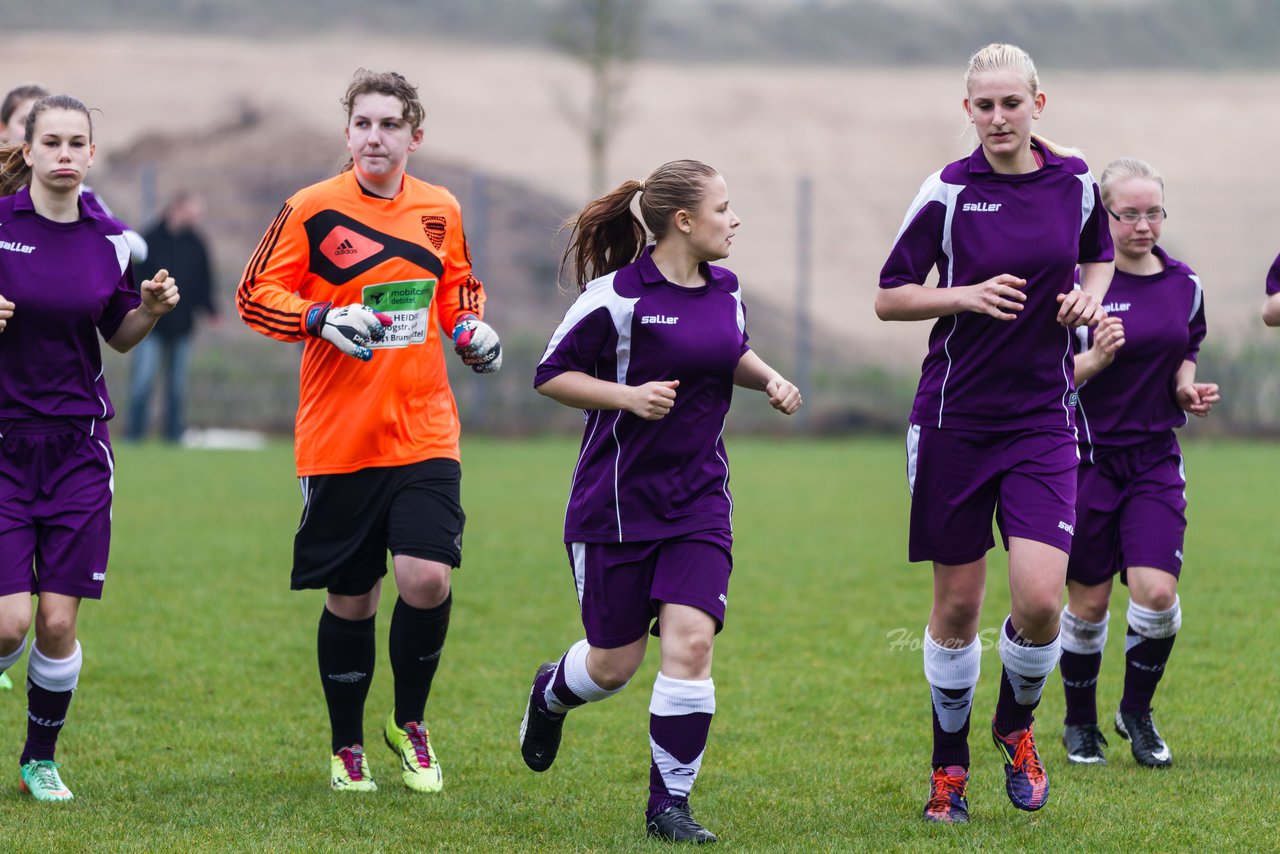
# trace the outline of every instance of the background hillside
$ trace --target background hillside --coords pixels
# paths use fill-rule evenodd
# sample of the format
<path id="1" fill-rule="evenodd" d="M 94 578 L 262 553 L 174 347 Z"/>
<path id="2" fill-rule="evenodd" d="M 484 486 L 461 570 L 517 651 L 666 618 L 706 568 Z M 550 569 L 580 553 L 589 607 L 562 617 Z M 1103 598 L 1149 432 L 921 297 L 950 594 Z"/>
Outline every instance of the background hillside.
<path id="1" fill-rule="evenodd" d="M 999 0 L 634 0 L 648 6 L 642 41 L 646 58 L 692 61 L 813 62 L 866 66 L 888 63 L 945 64 L 964 60 L 975 45 L 1001 39 L 1024 45 L 1043 63 L 1067 67 L 1198 68 L 1276 67 L 1280 62 L 1280 7 L 1272 0 L 1043 0 L 1014 4 Z M 117 0 L 87 4 L 74 0 L 46 0 L 40 3 L 6 4 L 5 25 L 17 29 L 39 29 L 59 20 L 59 27 L 84 32 L 123 30 L 136 32 L 221 34 L 273 39 L 334 32 L 403 33 L 409 20 L 434 37 L 525 46 L 543 46 L 548 21 L 566 4 L 561 0 L 365 0 L 356 5 L 346 0 Z"/>
<path id="2" fill-rule="evenodd" d="M 881 324 L 871 311 L 877 273 L 908 204 L 925 176 L 973 147 L 960 107 L 963 61 L 973 49 L 994 38 L 1020 38 L 1037 58 L 1050 103 L 1038 131 L 1084 150 L 1096 173 L 1117 155 L 1144 156 L 1166 174 L 1169 190 L 1165 247 L 1196 269 L 1205 283 L 1211 330 L 1201 375 L 1225 383 L 1221 416 L 1196 429 L 1275 430 L 1280 426 L 1280 342 L 1257 321 L 1264 273 L 1280 247 L 1280 206 L 1266 156 L 1280 126 L 1275 55 L 1248 48 L 1280 22 L 1280 4 L 1122 0 L 1033 3 L 1014 13 L 995 3 L 655 2 L 637 62 L 627 76 L 624 119 L 607 167 L 610 185 L 678 157 L 702 158 L 723 172 L 744 225 L 730 262 L 745 284 L 754 342 L 764 357 L 804 382 L 810 428 L 902 424 L 923 352 L 929 324 Z M 511 348 L 501 377 L 456 382 L 468 422 L 504 431 L 575 425 L 574 415 L 528 395 L 532 366 L 569 299 L 554 286 L 558 224 L 589 197 L 585 144 L 564 105 L 585 103 L 589 84 L 581 65 L 548 47 L 550 2 L 370 2 L 356 17 L 335 3 L 118 2 L 76 7 L 52 1 L 13 10 L 0 34 L 0 85 L 37 80 L 54 90 L 74 92 L 96 108 L 99 156 L 90 180 L 124 219 L 142 225 L 169 193 L 184 186 L 206 193 L 225 309 L 251 248 L 289 193 L 335 171 L 343 155 L 339 97 L 355 67 L 396 68 L 420 85 L 428 111 L 426 143 L 410 170 L 453 190 L 463 205 L 478 271 L 490 290 L 490 315 Z M 202 335 L 196 360 L 193 423 L 289 428 L 294 393 L 297 351 L 256 336 L 232 318 Z M 735 420 L 780 430 L 765 406 L 737 406 Z M 21 29 L 57 18 L 60 9 L 84 31 Z M 805 56 L 783 47 L 807 26 L 814 26 Z M 1106 44 L 1116 67 L 1080 64 Z M 127 366 L 119 360 L 108 367 L 119 401 Z M 1235 52 L 1213 48 L 1248 29 Z"/>

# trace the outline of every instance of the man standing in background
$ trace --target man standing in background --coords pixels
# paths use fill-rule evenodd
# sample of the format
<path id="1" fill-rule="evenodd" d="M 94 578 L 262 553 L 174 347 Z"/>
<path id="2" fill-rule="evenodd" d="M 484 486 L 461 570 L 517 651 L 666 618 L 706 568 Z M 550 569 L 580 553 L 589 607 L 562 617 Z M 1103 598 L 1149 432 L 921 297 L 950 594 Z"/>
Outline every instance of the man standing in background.
<path id="1" fill-rule="evenodd" d="M 145 235 L 150 255 L 136 270 L 143 279 L 151 277 L 157 269 L 164 268 L 184 285 L 181 307 L 172 312 L 165 325 L 136 348 L 131 368 L 128 435 L 129 440 L 141 440 L 147 433 L 151 395 L 162 359 L 164 364 L 165 384 L 164 438 L 170 442 L 180 442 L 185 428 L 185 394 L 191 342 L 195 328 L 197 312 L 216 320 L 218 312 L 213 296 L 213 275 L 205 241 L 197 229 L 204 216 L 203 202 L 198 195 L 180 190 L 168 203 L 160 219 Z"/>

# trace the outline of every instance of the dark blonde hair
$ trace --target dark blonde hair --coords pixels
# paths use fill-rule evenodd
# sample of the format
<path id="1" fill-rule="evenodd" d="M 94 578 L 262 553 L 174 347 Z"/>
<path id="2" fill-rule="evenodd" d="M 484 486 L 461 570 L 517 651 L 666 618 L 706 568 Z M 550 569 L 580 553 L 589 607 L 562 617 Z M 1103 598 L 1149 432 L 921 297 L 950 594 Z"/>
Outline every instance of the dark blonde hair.
<path id="1" fill-rule="evenodd" d="M 397 98 L 403 106 L 402 117 L 414 130 L 420 128 L 425 118 L 425 110 L 419 96 L 417 87 L 407 81 L 404 76 L 394 71 L 376 72 L 361 67 L 355 73 L 341 102 L 346 112 L 348 124 L 353 114 L 355 101 L 359 96 L 367 94 L 382 94 Z M 341 171 L 346 172 L 354 168 L 354 161 L 349 156 Z"/>
<path id="2" fill-rule="evenodd" d="M 1099 181 L 1100 193 L 1104 204 L 1110 205 L 1115 183 L 1121 180 L 1132 178 L 1143 178 L 1152 180 L 1158 184 L 1163 197 L 1165 190 L 1163 177 L 1155 168 L 1145 161 L 1136 158 L 1126 157 L 1121 157 L 1108 164 L 1101 174 Z"/>
<path id="3" fill-rule="evenodd" d="M 0 147 L 0 196 L 12 195 L 31 182 L 31 168 L 26 164 L 23 152 L 24 145 L 29 146 L 34 142 L 34 131 L 37 119 L 40 114 L 51 109 L 63 109 L 83 113 L 89 125 L 89 137 L 92 142 L 93 124 L 89 108 L 82 102 L 70 95 L 48 95 L 37 100 L 26 119 L 23 142 Z"/>
<path id="4" fill-rule="evenodd" d="M 570 241 L 564 252 L 556 280 L 561 282 L 566 265 L 572 261 L 575 285 L 581 292 L 591 280 L 621 268 L 635 260 L 646 245 L 647 234 L 651 233 L 655 241 L 660 241 L 667 234 L 676 213 L 681 210 L 693 211 L 704 198 L 707 181 L 719 173 L 708 165 L 695 160 L 677 160 L 660 165 L 642 181 L 629 179 L 607 194 L 589 203 L 563 226 L 570 231 Z M 635 217 L 630 204 L 638 191 L 641 218 Z"/>

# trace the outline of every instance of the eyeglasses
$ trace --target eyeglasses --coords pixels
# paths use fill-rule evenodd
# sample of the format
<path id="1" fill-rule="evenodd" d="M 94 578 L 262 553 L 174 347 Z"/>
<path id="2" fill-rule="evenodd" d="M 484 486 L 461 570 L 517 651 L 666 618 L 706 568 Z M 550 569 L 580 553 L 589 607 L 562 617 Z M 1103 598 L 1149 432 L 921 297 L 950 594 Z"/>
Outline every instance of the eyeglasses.
<path id="1" fill-rule="evenodd" d="M 1162 209 L 1155 211 L 1144 213 L 1131 212 L 1117 213 L 1107 208 L 1107 211 L 1114 219 L 1127 225 L 1136 225 L 1140 220 L 1145 219 L 1152 224 L 1157 224 L 1164 220 L 1168 215 L 1166 210 Z"/>

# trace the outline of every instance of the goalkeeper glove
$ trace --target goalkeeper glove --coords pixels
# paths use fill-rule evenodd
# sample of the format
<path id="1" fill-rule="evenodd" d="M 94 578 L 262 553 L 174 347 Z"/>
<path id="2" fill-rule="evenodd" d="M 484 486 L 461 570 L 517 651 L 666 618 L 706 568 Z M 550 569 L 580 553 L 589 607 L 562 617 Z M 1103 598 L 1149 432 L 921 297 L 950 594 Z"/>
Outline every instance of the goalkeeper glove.
<path id="1" fill-rule="evenodd" d="M 465 314 L 459 320 L 451 333 L 455 351 L 460 356 L 464 364 L 469 366 L 477 373 L 494 373 L 500 369 L 502 362 L 502 353 L 500 340 L 495 330 L 473 314 Z"/>
<path id="2" fill-rule="evenodd" d="M 308 310 L 305 327 L 309 334 L 322 338 L 335 346 L 342 352 L 368 362 L 372 357 L 372 350 L 366 345 L 380 341 L 384 338 L 386 328 L 391 326 L 393 322 L 390 316 L 373 310 L 366 306 L 355 304 L 333 309 L 332 303 L 316 303 Z"/>

